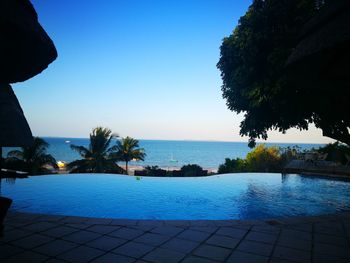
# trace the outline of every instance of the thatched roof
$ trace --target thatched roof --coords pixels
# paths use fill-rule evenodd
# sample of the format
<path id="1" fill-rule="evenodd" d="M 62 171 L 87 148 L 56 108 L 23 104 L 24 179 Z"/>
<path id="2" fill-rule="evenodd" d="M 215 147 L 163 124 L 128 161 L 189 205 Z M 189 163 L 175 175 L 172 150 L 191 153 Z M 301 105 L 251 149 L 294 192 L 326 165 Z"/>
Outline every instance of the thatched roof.
<path id="1" fill-rule="evenodd" d="M 42 72 L 50 63 L 56 59 L 57 53 L 54 44 L 39 23 L 37 15 L 32 5 L 29 0 L 0 0 L 0 55 L 0 83 L 11 83 L 24 81 Z"/>
<path id="2" fill-rule="evenodd" d="M 10 85 L 6 84 L 0 84 L 0 147 L 28 146 L 32 144 L 33 140 L 32 134 L 28 124 L 18 101 Z"/>

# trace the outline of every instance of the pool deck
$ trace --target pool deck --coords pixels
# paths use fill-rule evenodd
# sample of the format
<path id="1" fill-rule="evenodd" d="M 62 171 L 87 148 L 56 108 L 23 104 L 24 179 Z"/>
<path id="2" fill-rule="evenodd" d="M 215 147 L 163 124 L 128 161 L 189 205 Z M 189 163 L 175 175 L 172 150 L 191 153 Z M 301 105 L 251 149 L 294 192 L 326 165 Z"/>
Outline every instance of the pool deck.
<path id="1" fill-rule="evenodd" d="M 0 262 L 140 262 L 164 262 L 168 263 L 177 262 L 189 263 L 230 262 L 245 263 L 254 262 L 258 263 L 269 262 L 273 263 L 304 262 L 350 262 L 350 212 L 344 212 L 332 215 L 290 218 L 285 219 L 244 221 L 230 220 L 200 220 L 196 221 L 190 220 L 179 221 L 161 220 L 130 220 L 59 216 L 10 212 L 6 219 L 4 237 L 0 238 Z"/>

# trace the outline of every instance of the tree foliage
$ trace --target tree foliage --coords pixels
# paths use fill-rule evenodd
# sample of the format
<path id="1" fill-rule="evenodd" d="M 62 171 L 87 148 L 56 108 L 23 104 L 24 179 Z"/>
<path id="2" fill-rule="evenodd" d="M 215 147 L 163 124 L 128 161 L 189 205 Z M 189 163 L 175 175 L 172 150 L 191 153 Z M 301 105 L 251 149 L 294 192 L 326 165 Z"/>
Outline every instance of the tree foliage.
<path id="1" fill-rule="evenodd" d="M 90 142 L 88 148 L 81 146 L 71 145 L 71 149 L 79 153 L 82 159 L 76 160 L 68 164 L 67 167 L 71 173 L 94 173 L 115 172 L 120 173 L 123 171 L 122 168 L 117 165 L 118 158 L 117 157 L 115 147 L 111 145 L 113 140 L 117 138 L 117 134 L 113 134 L 111 130 L 107 128 L 97 127 L 92 132 L 90 135 Z"/>
<path id="2" fill-rule="evenodd" d="M 58 167 L 55 158 L 49 154 L 47 154 L 47 149 L 49 145 L 46 141 L 38 137 L 34 137 L 34 141 L 32 145 L 28 147 L 23 147 L 19 150 L 14 150 L 9 152 L 7 156 L 6 163 L 6 167 L 10 169 L 26 172 L 31 175 L 35 175 L 42 174 L 52 173 L 52 169 L 58 169 Z"/>
<path id="3" fill-rule="evenodd" d="M 126 164 L 126 173 L 128 173 L 128 163 L 133 160 L 139 160 L 143 161 L 146 155 L 144 149 L 139 147 L 139 141 L 130 137 L 129 137 L 124 138 L 120 139 L 122 140 L 118 140 L 116 145 L 113 149 L 117 151 L 116 157 L 120 160 L 125 162 Z"/>
<path id="4" fill-rule="evenodd" d="M 245 15 L 240 18 L 238 25 L 229 37 L 224 38 L 221 48 L 221 55 L 217 66 L 220 70 L 223 83 L 222 88 L 223 96 L 226 100 L 229 109 L 238 113 L 244 113 L 244 118 L 240 126 L 240 134 L 249 136 L 249 145 L 254 147 L 256 138 L 267 139 L 268 130 L 277 130 L 283 133 L 290 128 L 308 129 L 309 124 L 313 123 L 324 131 L 324 135 L 350 143 L 349 129 L 350 125 L 350 120 L 344 106 L 346 100 L 342 94 L 338 94 L 328 86 L 322 89 L 315 87 L 308 89 L 304 87 L 295 85 L 288 77 L 285 66 L 288 58 L 298 43 L 301 30 L 307 21 L 316 14 L 325 1 L 303 0 L 254 0 Z M 332 106 L 332 112 L 327 105 Z"/>

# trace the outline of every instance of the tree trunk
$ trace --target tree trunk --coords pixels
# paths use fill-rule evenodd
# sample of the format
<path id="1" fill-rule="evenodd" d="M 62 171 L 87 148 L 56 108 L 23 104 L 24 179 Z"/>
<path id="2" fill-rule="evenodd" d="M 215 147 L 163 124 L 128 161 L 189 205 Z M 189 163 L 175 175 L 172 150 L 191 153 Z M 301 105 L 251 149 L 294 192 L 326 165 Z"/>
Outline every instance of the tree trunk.
<path id="1" fill-rule="evenodd" d="M 128 161 L 126 161 L 126 173 L 128 176 Z"/>

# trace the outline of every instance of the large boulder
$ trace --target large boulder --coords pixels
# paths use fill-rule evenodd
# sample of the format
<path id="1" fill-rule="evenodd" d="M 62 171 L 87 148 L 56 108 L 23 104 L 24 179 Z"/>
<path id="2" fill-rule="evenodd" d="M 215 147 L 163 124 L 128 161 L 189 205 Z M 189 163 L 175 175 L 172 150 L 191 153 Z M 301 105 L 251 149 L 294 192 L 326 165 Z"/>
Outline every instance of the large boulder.
<path id="1" fill-rule="evenodd" d="M 49 64 L 55 60 L 57 56 L 57 52 L 52 41 L 38 22 L 37 14 L 29 0 L 1 0 L 0 5 L 0 83 L 12 83 L 24 81 L 42 72 Z"/>

